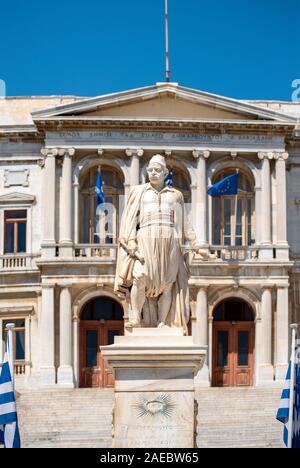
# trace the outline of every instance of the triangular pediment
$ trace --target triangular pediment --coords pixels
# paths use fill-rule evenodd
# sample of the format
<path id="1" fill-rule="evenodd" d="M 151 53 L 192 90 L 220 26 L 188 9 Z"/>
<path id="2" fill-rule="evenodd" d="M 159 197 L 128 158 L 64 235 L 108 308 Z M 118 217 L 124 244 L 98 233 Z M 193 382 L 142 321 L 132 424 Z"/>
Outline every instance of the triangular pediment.
<path id="1" fill-rule="evenodd" d="M 6 203 L 15 204 L 23 204 L 21 203 L 27 204 L 31 204 L 35 202 L 35 197 L 34 195 L 17 192 L 10 192 L 12 193 L 5 194 L 0 196 L 0 204 Z"/>
<path id="2" fill-rule="evenodd" d="M 149 119 L 221 121 L 259 121 L 294 122 L 294 117 L 234 99 L 186 88 L 173 83 L 162 83 L 154 86 L 82 100 L 69 104 L 32 113 L 34 120 L 71 119 L 102 120 L 106 118 L 123 119 Z"/>

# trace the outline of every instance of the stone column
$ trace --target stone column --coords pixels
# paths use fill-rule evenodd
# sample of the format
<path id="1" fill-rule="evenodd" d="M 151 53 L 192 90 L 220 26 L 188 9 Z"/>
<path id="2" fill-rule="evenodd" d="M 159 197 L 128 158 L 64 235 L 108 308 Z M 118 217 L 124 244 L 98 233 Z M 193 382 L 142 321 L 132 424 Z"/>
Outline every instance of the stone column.
<path id="1" fill-rule="evenodd" d="M 277 291 L 277 300 L 276 333 L 276 363 L 275 376 L 276 380 L 285 380 L 286 373 L 289 359 L 289 311 L 288 290 L 288 286 L 278 286 Z"/>
<path id="2" fill-rule="evenodd" d="M 259 382 L 261 384 L 268 384 L 273 382 L 272 348 L 272 295 L 271 291 L 273 286 L 263 286 L 262 294 L 261 307 L 261 333 L 260 340 L 259 349 L 255 351 L 260 352 Z"/>
<path id="3" fill-rule="evenodd" d="M 54 284 L 42 284 L 42 309 L 40 317 L 40 382 L 41 386 L 53 386 L 56 382 L 56 375 L 54 362 L 55 356 L 55 350 L 54 345 L 55 341 L 54 322 Z"/>
<path id="4" fill-rule="evenodd" d="M 30 332 L 31 316 L 27 316 L 25 320 L 25 375 L 28 376 L 30 375 L 30 371 L 31 351 L 31 342 L 30 338 L 31 334 Z"/>
<path id="5" fill-rule="evenodd" d="M 59 251 L 60 256 L 72 256 L 73 251 L 72 246 L 72 157 L 75 153 L 75 149 L 69 149 L 65 150 L 60 150 L 59 154 L 63 156 L 62 177 L 62 181 L 60 189 L 60 223 L 59 230 L 60 236 L 59 240 L 60 244 Z"/>
<path id="6" fill-rule="evenodd" d="M 131 157 L 130 176 L 130 182 L 131 186 L 138 185 L 139 185 L 140 173 L 140 169 L 139 158 L 143 156 L 144 152 L 143 149 L 126 149 L 125 152 L 128 157 Z"/>
<path id="7" fill-rule="evenodd" d="M 207 286 L 200 286 L 197 293 L 196 306 L 195 314 L 196 312 L 196 333 L 193 341 L 198 345 L 207 349 L 208 345 L 208 317 L 207 294 Z M 195 384 L 201 386 L 209 386 L 208 358 L 206 354 L 206 356 L 204 364 L 202 368 L 195 377 Z"/>
<path id="8" fill-rule="evenodd" d="M 270 161 L 273 157 L 273 153 L 271 152 L 268 153 L 260 152 L 258 154 L 259 159 L 262 161 L 261 170 L 261 181 L 262 187 L 261 200 L 261 204 L 259 208 L 261 216 L 260 217 L 261 234 L 260 239 L 260 259 L 269 259 L 273 258 L 273 252 L 271 240 L 271 190 L 270 167 Z"/>
<path id="9" fill-rule="evenodd" d="M 276 258 L 287 259 L 289 258 L 289 249 L 287 239 L 287 201 L 286 178 L 286 162 L 288 158 L 288 153 L 282 152 L 284 153 L 273 153 L 276 161 L 275 165 L 276 177 L 277 201 L 277 218 L 276 223 L 277 227 L 276 244 Z"/>
<path id="10" fill-rule="evenodd" d="M 202 247 L 208 247 L 207 222 L 207 186 L 206 165 L 206 161 L 210 155 L 210 151 L 207 150 L 205 151 L 194 150 L 192 154 L 197 161 L 197 184 L 196 207 L 196 211 L 197 215 L 194 221 L 194 228 L 196 232 L 198 241 Z"/>
<path id="11" fill-rule="evenodd" d="M 45 148 L 40 151 L 44 157 L 44 164 L 42 178 L 42 204 L 41 208 L 42 214 L 42 231 L 43 235 L 42 248 L 42 257 L 54 257 L 56 253 L 55 211 L 56 209 L 55 202 L 56 204 L 56 157 L 58 153 L 58 149 L 49 149 Z"/>
<path id="12" fill-rule="evenodd" d="M 77 179 L 76 179 L 73 184 L 74 198 L 74 243 L 75 245 L 79 243 L 79 183 Z"/>
<path id="13" fill-rule="evenodd" d="M 57 381 L 58 385 L 65 387 L 72 388 L 74 387 L 74 380 L 72 364 L 72 312 L 70 284 L 62 284 L 60 294 L 60 309 L 59 313 L 60 319 L 60 335 L 59 333 L 60 341 L 60 365 L 58 369 Z"/>
<path id="14" fill-rule="evenodd" d="M 73 361 L 74 377 L 74 381 L 75 387 L 79 388 L 79 319 L 77 315 L 78 314 L 75 314 L 72 319 L 73 323 Z"/>
<path id="15" fill-rule="evenodd" d="M 262 216 L 261 209 L 261 186 L 256 186 L 255 189 L 255 245 L 259 246 L 261 242 L 261 214 Z"/>

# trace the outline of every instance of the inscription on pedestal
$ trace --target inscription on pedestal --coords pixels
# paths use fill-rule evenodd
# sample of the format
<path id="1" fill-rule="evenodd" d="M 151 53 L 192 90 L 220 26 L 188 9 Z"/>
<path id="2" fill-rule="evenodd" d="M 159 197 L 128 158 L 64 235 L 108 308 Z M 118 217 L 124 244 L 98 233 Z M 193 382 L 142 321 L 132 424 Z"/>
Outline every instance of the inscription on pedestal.
<path id="1" fill-rule="evenodd" d="M 193 392 L 174 392 L 170 393 L 162 392 L 135 392 L 131 393 L 123 392 L 116 395 L 115 417 L 114 440 L 114 446 L 120 448 L 152 448 L 167 447 L 172 448 L 189 447 L 193 447 L 194 431 L 194 396 Z"/>

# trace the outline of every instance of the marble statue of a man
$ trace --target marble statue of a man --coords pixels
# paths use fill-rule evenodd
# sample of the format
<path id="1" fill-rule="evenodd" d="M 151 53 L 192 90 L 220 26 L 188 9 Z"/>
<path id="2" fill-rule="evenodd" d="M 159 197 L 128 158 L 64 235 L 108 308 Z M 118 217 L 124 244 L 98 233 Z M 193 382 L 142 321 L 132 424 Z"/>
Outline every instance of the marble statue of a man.
<path id="1" fill-rule="evenodd" d="M 188 271 L 180 245 L 182 240 L 184 199 L 181 192 L 172 187 L 164 186 L 164 181 L 168 171 L 164 157 L 160 155 L 154 155 L 151 159 L 147 168 L 149 183 L 132 187 L 122 217 L 120 229 L 118 254 L 116 271 L 115 290 L 120 294 L 125 293 L 130 294 L 131 309 L 126 327 L 140 327 L 141 323 L 161 327 L 165 325 L 181 327 L 186 331 L 189 318 L 188 277 Z"/>

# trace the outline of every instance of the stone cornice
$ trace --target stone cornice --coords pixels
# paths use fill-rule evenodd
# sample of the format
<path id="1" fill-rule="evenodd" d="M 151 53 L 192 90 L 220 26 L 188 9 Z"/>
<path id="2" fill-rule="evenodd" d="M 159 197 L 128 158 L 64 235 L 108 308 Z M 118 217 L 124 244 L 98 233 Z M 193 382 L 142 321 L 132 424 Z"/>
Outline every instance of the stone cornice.
<path id="1" fill-rule="evenodd" d="M 0 318 L 6 317 L 8 314 L 10 318 L 14 318 L 14 316 L 24 316 L 33 315 L 34 313 L 34 307 L 32 306 L 27 306 L 23 305 L 25 306 L 15 306 L 1 307 L 0 310 Z"/>
<path id="2" fill-rule="evenodd" d="M 36 199 L 34 195 L 27 194 L 19 192 L 11 192 L 11 193 L 3 195 L 0 196 L 0 204 L 32 204 L 36 201 L 34 200 Z"/>
<path id="3" fill-rule="evenodd" d="M 83 99 L 78 101 L 32 112 L 32 116 L 34 121 L 45 118 L 66 117 L 80 118 L 80 114 L 90 112 L 94 112 L 98 109 L 108 109 L 115 106 L 138 102 L 142 102 L 146 99 L 152 99 L 159 98 L 163 96 L 170 96 L 181 99 L 185 101 L 202 105 L 210 106 L 232 112 L 239 113 L 251 118 L 270 119 L 286 122 L 297 122 L 294 116 L 281 112 L 236 99 L 184 87 L 175 83 L 156 83 L 156 85 L 119 92 L 106 95 Z"/>

